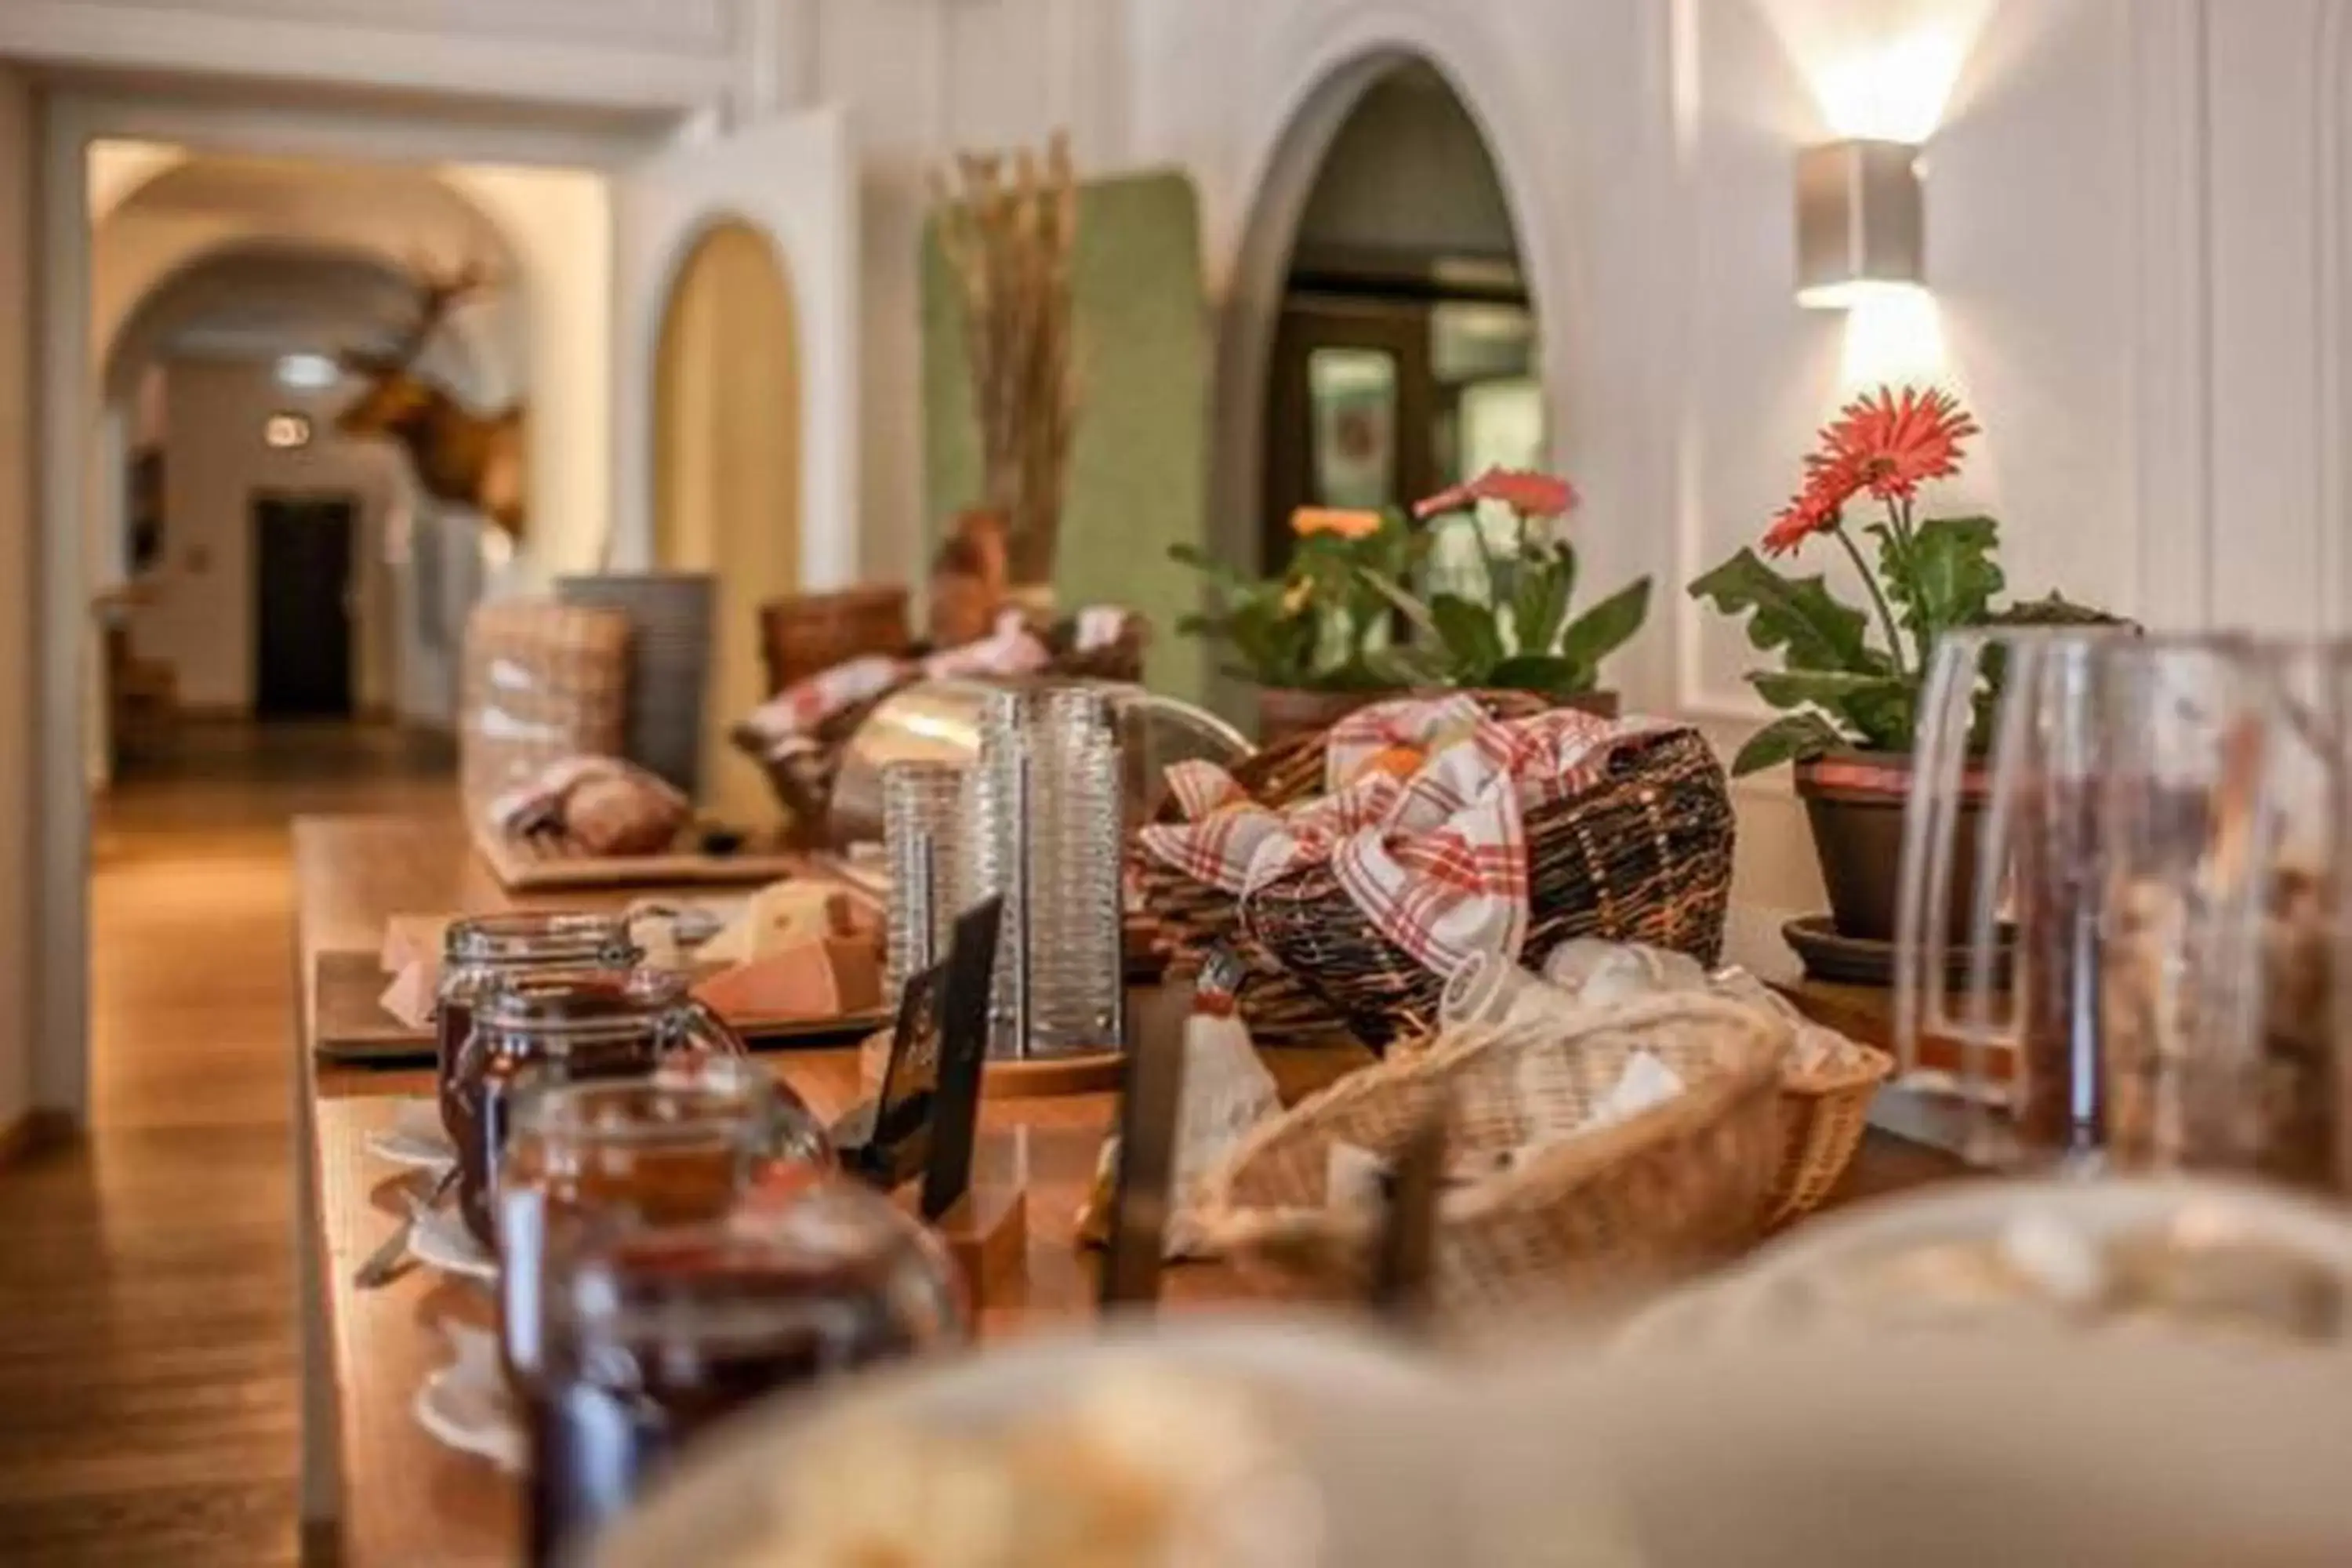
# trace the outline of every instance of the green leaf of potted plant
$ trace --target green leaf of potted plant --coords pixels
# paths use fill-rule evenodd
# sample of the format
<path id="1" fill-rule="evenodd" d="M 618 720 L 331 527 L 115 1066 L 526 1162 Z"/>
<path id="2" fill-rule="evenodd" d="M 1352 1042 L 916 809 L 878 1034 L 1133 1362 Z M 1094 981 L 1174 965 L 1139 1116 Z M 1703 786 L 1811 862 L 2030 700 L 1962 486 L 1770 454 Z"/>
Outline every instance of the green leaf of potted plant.
<path id="1" fill-rule="evenodd" d="M 1733 761 L 1736 775 L 1793 762 L 1839 934 L 1873 942 L 1891 940 L 1912 730 L 1934 641 L 1949 629 L 1993 624 L 2121 623 L 2054 595 L 1995 610 L 2006 580 L 1997 560 L 1998 525 L 1988 516 L 1918 517 L 1919 487 L 1959 475 L 1965 440 L 1980 429 L 1953 396 L 1940 389 L 1884 388 L 1846 406 L 1805 460 L 1805 485 L 1764 533 L 1765 555 L 1790 555 L 1818 536 L 1832 541 L 1853 563 L 1869 602 L 1867 614 L 1839 601 L 1822 575 L 1788 576 L 1748 548 L 1691 583 L 1689 593 L 1745 623 L 1753 647 L 1778 657 L 1780 668 L 1750 673 L 1750 685 L 1783 716 L 1757 731 Z M 1866 494 L 1882 512 L 1857 531 L 1873 547 L 1867 554 L 1845 519 L 1848 507 Z"/>
<path id="2" fill-rule="evenodd" d="M 1391 640 L 1391 613 L 1369 575 L 1407 573 L 1417 544 L 1401 520 L 1371 511 L 1307 508 L 1294 514 L 1292 527 L 1297 541 L 1290 563 L 1280 576 L 1258 579 L 1186 544 L 1171 548 L 1171 558 L 1202 571 L 1211 581 L 1213 609 L 1180 621 L 1179 631 L 1221 642 L 1228 655 L 1225 671 L 1259 688 L 1261 742 L 1267 743 L 1325 725 L 1403 685 L 1373 662 Z"/>
<path id="3" fill-rule="evenodd" d="M 1366 566 L 1366 577 L 1414 633 L 1409 643 L 1374 652 L 1370 663 L 1401 684 L 1527 691 L 1612 713 L 1616 699 L 1598 687 L 1602 661 L 1638 633 L 1646 614 L 1652 586 L 1646 576 L 1570 619 L 1579 563 L 1563 525 L 1580 500 L 1567 480 L 1543 474 L 1496 469 L 1419 503 L 1414 517 L 1433 526 L 1419 536 L 1416 556 L 1430 582 L 1416 595 L 1401 576 Z M 1441 544 L 1467 539 L 1470 557 L 1449 573 L 1437 558 Z"/>

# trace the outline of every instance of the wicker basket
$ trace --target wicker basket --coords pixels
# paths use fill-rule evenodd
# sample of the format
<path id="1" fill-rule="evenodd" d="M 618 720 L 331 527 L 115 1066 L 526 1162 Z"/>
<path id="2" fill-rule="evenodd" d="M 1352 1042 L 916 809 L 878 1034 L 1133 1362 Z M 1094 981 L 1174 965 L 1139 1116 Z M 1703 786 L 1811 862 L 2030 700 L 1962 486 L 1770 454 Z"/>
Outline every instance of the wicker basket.
<path id="1" fill-rule="evenodd" d="M 1613 753 L 1604 778 L 1583 791 L 1528 811 L 1525 823 L 1529 874 L 1529 921 L 1524 950 L 1541 954 L 1568 938 L 1588 935 L 1684 952 L 1711 968 L 1719 958 L 1729 893 L 1735 820 L 1721 765 L 1704 738 L 1692 731 L 1671 731 L 1629 742 Z M 1307 866 L 1254 891 L 1242 906 L 1242 927 L 1255 944 L 1319 995 L 1368 1044 L 1381 1048 L 1402 1030 L 1434 1020 L 1444 980 L 1382 935 L 1340 887 L 1334 868 L 1328 863 Z"/>
<path id="2" fill-rule="evenodd" d="M 1852 1162 L 1865 1131 L 1869 1107 L 1879 1087 L 1891 1075 L 1895 1062 L 1889 1053 L 1838 1035 L 1836 1047 L 1809 1068 L 1791 1063 L 1782 1076 L 1779 1101 L 1780 1159 L 1764 1210 L 1763 1224 L 1768 1230 L 1782 1227 L 1810 1213 L 1827 1197 Z"/>
<path id="3" fill-rule="evenodd" d="M 1521 1151 L 1512 1168 L 1448 1192 L 1440 1208 L 1432 1291 L 1440 1320 L 1460 1327 L 1632 1294 L 1732 1253 L 1754 1239 L 1778 1155 L 1777 1083 L 1792 1035 L 1783 1019 L 1739 1004 L 1694 994 L 1640 998 L 1565 1029 L 1464 1030 L 1422 1053 L 1358 1071 L 1260 1127 L 1191 1196 L 1205 1237 L 1248 1272 L 1274 1276 L 1289 1293 L 1360 1300 L 1368 1286 L 1377 1214 L 1325 1202 L 1331 1145 L 1343 1142 L 1393 1162 L 1435 1103 L 1447 1107 L 1450 1151 L 1459 1159 Z M 1643 1050 L 1658 1058 L 1684 1081 L 1683 1093 L 1616 1123 L 1526 1151 L 1536 1129 L 1582 1120 L 1616 1084 L 1628 1060 Z M 1555 1053 L 1561 1070 L 1534 1081 L 1521 1068 L 1533 1053 Z"/>
<path id="4" fill-rule="evenodd" d="M 912 643 L 908 624 L 908 590 L 901 584 L 875 584 L 821 594 L 798 595 L 770 602 L 760 609 L 761 646 L 770 695 L 838 665 L 870 654 L 906 656 Z"/>
<path id="5" fill-rule="evenodd" d="M 620 755 L 625 734 L 632 635 L 632 619 L 624 610 L 509 599 L 478 605 L 467 619 L 461 659 L 458 715 L 461 796 L 470 815 L 498 793 L 526 782 L 549 763 L 576 755 Z"/>
<path id="6" fill-rule="evenodd" d="M 814 744 L 778 757 L 770 756 L 767 743 L 757 731 L 740 722 L 730 731 L 730 742 L 761 767 L 792 821 L 794 840 L 808 846 L 822 837 L 845 747 L 873 712 L 899 688 L 896 688 L 839 711 L 822 722 L 810 737 Z M 1129 612 L 1116 640 L 1081 653 L 1075 647 L 1076 619 L 1063 621 L 1040 636 L 1049 650 L 1049 661 L 1038 673 L 1047 679 L 1084 679 L 1139 682 L 1150 623 L 1142 616 Z M 919 678 L 910 674 L 903 686 Z"/>
<path id="7" fill-rule="evenodd" d="M 1151 910 L 1160 925 L 1160 945 L 1170 952 L 1172 973 L 1192 974 L 1220 946 L 1234 951 L 1252 963 L 1253 975 L 1240 1000 L 1244 1017 L 1259 1042 L 1330 1037 L 1349 1033 L 1347 1021 L 1330 1004 L 1291 973 L 1244 932 L 1236 895 L 1167 867 L 1137 851 L 1130 857 L 1141 886 L 1144 907 Z M 1252 798 L 1276 810 L 1324 792 L 1327 728 L 1298 732 L 1264 747 L 1234 766 L 1230 775 Z M 1489 714 L 1505 721 L 1533 716 L 1550 706 L 1544 700 L 1522 692 L 1498 691 L 1475 694 Z M 1171 824 L 1182 820 L 1175 801 L 1163 798 L 1153 814 L 1156 821 Z"/>

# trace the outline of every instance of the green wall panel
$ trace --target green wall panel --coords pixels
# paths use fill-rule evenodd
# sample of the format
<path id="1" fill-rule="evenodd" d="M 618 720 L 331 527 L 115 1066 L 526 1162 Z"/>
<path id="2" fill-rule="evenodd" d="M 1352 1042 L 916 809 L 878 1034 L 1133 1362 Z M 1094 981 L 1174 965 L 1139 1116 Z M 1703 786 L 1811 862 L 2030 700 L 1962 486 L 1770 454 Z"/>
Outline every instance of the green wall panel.
<path id="1" fill-rule="evenodd" d="M 1197 644 L 1174 635 L 1175 623 L 1202 602 L 1197 574 L 1166 559 L 1171 543 L 1208 543 L 1210 327 L 1201 279 L 1197 203 L 1189 179 L 1167 172 L 1092 182 L 1081 186 L 1074 284 L 1074 346 L 1080 396 L 1055 571 L 1057 594 L 1064 606 L 1117 601 L 1147 613 L 1155 627 L 1148 676 L 1155 689 L 1198 700 L 1207 689 L 1206 659 Z M 930 540 L 935 543 L 947 517 L 981 499 L 981 471 L 961 327 L 961 303 L 931 225 L 921 241 L 925 495 Z"/>

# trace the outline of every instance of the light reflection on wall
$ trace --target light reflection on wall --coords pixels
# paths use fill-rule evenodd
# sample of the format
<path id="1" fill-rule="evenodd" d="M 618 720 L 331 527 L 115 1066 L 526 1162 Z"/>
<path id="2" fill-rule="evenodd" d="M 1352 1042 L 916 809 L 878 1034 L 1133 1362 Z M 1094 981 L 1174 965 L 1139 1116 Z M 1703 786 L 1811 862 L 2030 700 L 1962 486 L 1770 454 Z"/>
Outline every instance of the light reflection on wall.
<path id="1" fill-rule="evenodd" d="M 1947 379 L 1946 345 L 1937 302 L 1926 288 L 1905 284 L 1856 285 L 1849 307 L 1841 364 L 1841 388 L 1846 393 L 1884 384 L 1897 384 Z"/>
<path id="2" fill-rule="evenodd" d="M 1941 123 L 1991 0 L 1941 0 L 1933 17 L 1923 16 L 1926 5 L 1912 4 L 1906 16 L 1891 6 L 1883 14 L 1887 24 L 1866 37 L 1848 37 L 1814 53 L 1809 73 L 1826 121 L 1839 136 L 1924 143 Z M 1849 310 L 1840 366 L 1843 393 L 1884 384 L 1954 380 L 1931 277 L 1925 284 L 1870 283 L 1853 285 L 1840 303 Z M 1930 177 L 1927 220 L 1932 234 L 1934 216 Z"/>
<path id="3" fill-rule="evenodd" d="M 1822 65 L 1812 80 L 1826 120 L 1838 136 L 1916 143 L 1926 141 L 1938 126 L 1967 58 L 1975 28 L 1954 21 L 1873 46 L 1853 48 Z"/>

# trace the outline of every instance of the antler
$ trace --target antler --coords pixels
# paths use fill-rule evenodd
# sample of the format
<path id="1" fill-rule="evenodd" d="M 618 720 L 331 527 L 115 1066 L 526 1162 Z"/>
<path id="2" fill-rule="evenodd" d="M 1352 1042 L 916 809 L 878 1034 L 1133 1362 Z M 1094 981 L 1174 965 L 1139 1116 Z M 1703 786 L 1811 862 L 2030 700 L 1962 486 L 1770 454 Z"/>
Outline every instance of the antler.
<path id="1" fill-rule="evenodd" d="M 423 254 L 413 255 L 407 268 L 416 289 L 417 314 L 415 322 L 386 354 L 350 353 L 341 356 L 348 366 L 372 374 L 404 368 L 425 345 L 455 304 L 499 282 L 492 266 L 478 255 L 469 256 L 454 268 L 444 270 Z"/>

